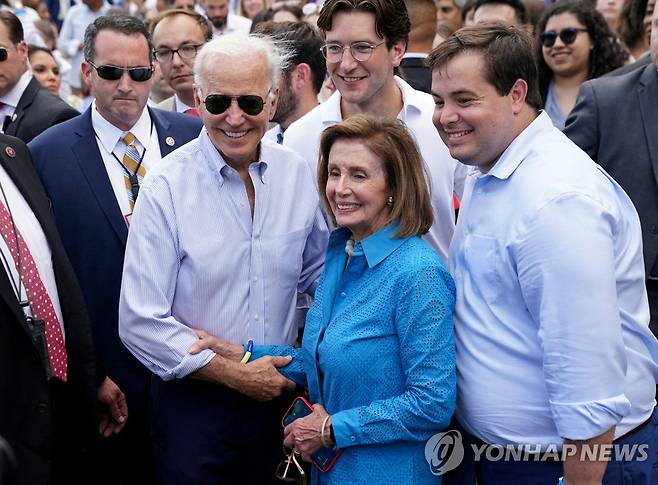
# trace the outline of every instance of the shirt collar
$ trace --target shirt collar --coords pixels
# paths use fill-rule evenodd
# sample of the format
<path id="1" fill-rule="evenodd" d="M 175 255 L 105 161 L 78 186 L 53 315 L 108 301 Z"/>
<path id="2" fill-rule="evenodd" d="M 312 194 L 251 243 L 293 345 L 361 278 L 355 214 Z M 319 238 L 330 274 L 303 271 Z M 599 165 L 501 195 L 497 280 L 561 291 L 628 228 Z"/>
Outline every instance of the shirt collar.
<path id="1" fill-rule="evenodd" d="M 127 133 L 118 128 L 105 119 L 96 109 L 96 102 L 94 101 L 91 108 L 92 126 L 101 143 L 108 152 L 113 152 L 116 146 L 124 136 Z M 151 119 L 147 108 L 145 107 L 140 117 L 129 131 L 135 136 L 138 144 L 143 148 L 148 146 L 151 135 Z"/>
<path id="2" fill-rule="evenodd" d="M 180 113 L 184 113 L 186 110 L 194 108 L 194 106 L 189 106 L 180 100 L 176 94 L 174 94 L 174 99 L 176 112 Z"/>
<path id="3" fill-rule="evenodd" d="M 396 250 L 405 241 L 410 237 L 396 238 L 395 234 L 399 227 L 399 222 L 395 221 L 385 226 L 373 234 L 356 244 L 355 249 L 355 255 L 362 251 L 370 268 L 374 268 Z M 347 241 L 351 236 L 350 230 L 344 228 L 339 228 L 332 233 L 330 237 L 330 246 L 340 245 L 343 249 Z"/>
<path id="4" fill-rule="evenodd" d="M 511 176 L 521 163 L 526 158 L 533 148 L 533 140 L 543 132 L 550 131 L 556 129 L 553 124 L 549 116 L 542 110 L 538 116 L 515 138 L 502 154 L 498 160 L 486 175 L 490 175 L 499 179 L 506 179 Z"/>
<path id="5" fill-rule="evenodd" d="M 214 145 L 207 132 L 207 130 L 204 125 L 199 136 L 201 151 L 210 165 L 211 169 L 215 172 L 219 180 L 221 186 L 224 182 L 225 176 L 225 171 L 230 168 L 219 151 Z M 265 173 L 268 167 L 268 162 L 266 161 L 269 157 L 271 153 L 269 145 L 261 140 L 260 145 L 260 154 L 259 161 L 255 163 L 258 169 L 259 178 L 262 183 L 266 183 Z"/>
<path id="6" fill-rule="evenodd" d="M 15 110 L 25 90 L 30 82 L 32 78 L 32 72 L 28 69 L 19 79 L 12 89 L 3 97 L 0 97 L 0 102 L 1 102 L 11 107 Z"/>
<path id="7" fill-rule="evenodd" d="M 401 91 L 403 100 L 403 107 L 397 117 L 400 121 L 405 121 L 411 112 L 421 113 L 423 104 L 423 93 L 416 90 L 401 78 L 395 75 L 394 79 L 398 87 Z M 323 125 L 329 125 L 340 122 L 343 120 L 340 105 L 341 96 L 340 93 L 337 89 L 333 95 L 320 105 L 322 112 L 322 121 Z"/>

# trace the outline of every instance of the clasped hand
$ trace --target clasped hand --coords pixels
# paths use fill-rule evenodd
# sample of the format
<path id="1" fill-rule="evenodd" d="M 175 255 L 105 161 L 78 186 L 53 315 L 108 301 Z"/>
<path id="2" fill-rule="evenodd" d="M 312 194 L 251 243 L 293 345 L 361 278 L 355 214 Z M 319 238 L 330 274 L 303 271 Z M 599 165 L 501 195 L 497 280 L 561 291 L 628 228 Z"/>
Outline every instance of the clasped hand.
<path id="1" fill-rule="evenodd" d="M 321 439 L 321 429 L 328 414 L 324 407 L 319 404 L 314 404 L 312 414 L 295 420 L 284 429 L 284 446 L 290 449 L 293 449 L 301 454 L 304 461 L 311 462 L 311 455 L 323 447 Z M 325 437 L 328 437 L 328 432 L 325 431 Z"/>

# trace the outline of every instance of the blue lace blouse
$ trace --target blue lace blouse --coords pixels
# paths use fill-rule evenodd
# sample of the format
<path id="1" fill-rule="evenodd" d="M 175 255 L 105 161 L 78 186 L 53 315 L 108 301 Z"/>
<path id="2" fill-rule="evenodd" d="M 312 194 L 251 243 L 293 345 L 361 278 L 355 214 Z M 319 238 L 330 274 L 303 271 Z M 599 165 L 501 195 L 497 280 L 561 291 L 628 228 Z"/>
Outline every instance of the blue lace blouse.
<path id="1" fill-rule="evenodd" d="M 337 446 L 345 450 L 331 471 L 319 474 L 314 468 L 313 482 L 325 484 L 437 484 L 441 481 L 431 473 L 424 451 L 426 440 L 447 426 L 454 410 L 456 393 L 455 358 L 452 317 L 455 300 L 455 285 L 444 264 L 429 246 L 418 237 L 394 239 L 397 223 L 385 227 L 356 245 L 348 267 L 345 245 L 350 233 L 341 228 L 332 233 L 326 255 L 325 268 L 315 295 L 315 301 L 308 314 L 302 347 L 298 349 L 285 346 L 255 346 L 253 358 L 268 355 L 293 355 L 290 365 L 280 369 L 285 376 L 308 388 L 311 402 L 322 404 L 331 415 Z"/>

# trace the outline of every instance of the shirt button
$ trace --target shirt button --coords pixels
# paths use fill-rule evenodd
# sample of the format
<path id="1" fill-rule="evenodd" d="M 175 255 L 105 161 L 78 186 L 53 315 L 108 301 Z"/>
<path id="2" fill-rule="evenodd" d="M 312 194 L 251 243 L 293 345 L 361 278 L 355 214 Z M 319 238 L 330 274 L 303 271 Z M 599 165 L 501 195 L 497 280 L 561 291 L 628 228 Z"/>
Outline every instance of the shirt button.
<path id="1" fill-rule="evenodd" d="M 355 436 L 351 436 L 350 438 L 353 443 L 356 439 Z"/>
<path id="2" fill-rule="evenodd" d="M 347 296 L 345 292 L 341 292 L 341 297 L 345 298 Z"/>
<path id="3" fill-rule="evenodd" d="M 259 319 L 259 315 L 257 314 L 255 314 L 254 317 L 255 320 L 258 320 Z"/>
<path id="4" fill-rule="evenodd" d="M 256 275 L 253 279 L 254 282 L 258 281 L 258 277 Z"/>

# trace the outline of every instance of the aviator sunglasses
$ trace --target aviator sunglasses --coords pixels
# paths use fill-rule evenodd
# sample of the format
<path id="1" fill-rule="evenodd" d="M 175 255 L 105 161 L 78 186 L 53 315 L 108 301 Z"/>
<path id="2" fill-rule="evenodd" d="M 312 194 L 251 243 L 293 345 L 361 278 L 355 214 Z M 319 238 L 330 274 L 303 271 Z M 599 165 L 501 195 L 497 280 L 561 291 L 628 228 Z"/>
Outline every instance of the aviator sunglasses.
<path id="1" fill-rule="evenodd" d="M 114 81 L 118 80 L 122 77 L 124 72 L 127 71 L 131 79 L 136 82 L 144 82 L 148 80 L 152 77 L 153 71 L 153 67 L 131 67 L 125 68 L 108 65 L 97 66 L 90 61 L 87 61 L 96 71 L 99 77 L 105 80 Z"/>
<path id="2" fill-rule="evenodd" d="M 581 28 L 569 27 L 561 30 L 559 33 L 555 31 L 547 31 L 540 34 L 539 37 L 541 43 L 544 47 L 549 48 L 553 46 L 557 40 L 558 36 L 565 45 L 570 45 L 575 42 L 579 32 L 587 32 L 587 29 Z"/>
<path id="3" fill-rule="evenodd" d="M 8 56 L 8 50 L 4 48 L 0 48 L 0 62 L 3 62 L 7 60 Z"/>
<path id="4" fill-rule="evenodd" d="M 263 110 L 265 102 L 259 95 L 247 95 L 233 96 L 218 94 L 210 94 L 203 101 L 208 112 L 214 115 L 218 115 L 224 113 L 230 106 L 234 98 L 237 102 L 239 107 L 246 115 L 255 116 L 261 113 Z"/>

